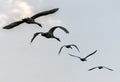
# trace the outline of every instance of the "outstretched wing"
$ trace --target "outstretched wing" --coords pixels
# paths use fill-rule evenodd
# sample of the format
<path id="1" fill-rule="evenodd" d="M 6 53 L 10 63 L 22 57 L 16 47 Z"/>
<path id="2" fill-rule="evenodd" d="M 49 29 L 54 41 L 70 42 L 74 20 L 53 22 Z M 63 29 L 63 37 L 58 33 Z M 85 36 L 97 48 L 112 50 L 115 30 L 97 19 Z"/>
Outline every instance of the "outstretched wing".
<path id="1" fill-rule="evenodd" d="M 19 25 L 23 23 L 25 21 L 18 21 L 14 22 L 2 28 L 5 29 L 10 29 L 14 28 L 14 27 Z"/>
<path id="2" fill-rule="evenodd" d="M 36 24 L 41 27 L 43 26 L 39 23 L 35 22 L 34 22 Z"/>
<path id="3" fill-rule="evenodd" d="M 71 55 L 69 56 L 80 58 L 79 56 L 76 56 L 68 53 L 68 55 Z"/>
<path id="4" fill-rule="evenodd" d="M 41 16 L 43 16 L 54 13 L 59 10 L 59 8 L 56 8 L 46 11 L 41 12 L 32 16 L 31 18 L 33 19 L 37 18 Z"/>
<path id="5" fill-rule="evenodd" d="M 74 44 L 71 44 L 71 46 L 73 46 L 80 52 L 79 48 Z"/>
<path id="6" fill-rule="evenodd" d="M 103 66 L 105 68 L 111 71 L 112 71 L 114 70 L 107 67 Z"/>
<path id="7" fill-rule="evenodd" d="M 85 57 L 86 58 L 96 53 L 97 51 L 96 49 L 94 52 Z"/>
<path id="8" fill-rule="evenodd" d="M 48 32 L 53 34 L 54 30 L 57 28 L 59 28 L 63 30 L 64 32 L 69 33 L 69 31 L 65 28 L 61 26 L 55 26 L 53 27 L 49 30 L 50 31 Z"/>
<path id="9" fill-rule="evenodd" d="M 90 71 L 98 67 L 94 67 L 88 70 L 89 71 Z"/>
<path id="10" fill-rule="evenodd" d="M 64 44 L 60 49 L 58 55 L 59 55 L 61 51 L 64 46 Z"/>
<path id="11" fill-rule="evenodd" d="M 40 32 L 36 32 L 33 36 L 31 40 L 31 44 L 37 35 L 38 37 L 38 34 L 42 33 Z"/>

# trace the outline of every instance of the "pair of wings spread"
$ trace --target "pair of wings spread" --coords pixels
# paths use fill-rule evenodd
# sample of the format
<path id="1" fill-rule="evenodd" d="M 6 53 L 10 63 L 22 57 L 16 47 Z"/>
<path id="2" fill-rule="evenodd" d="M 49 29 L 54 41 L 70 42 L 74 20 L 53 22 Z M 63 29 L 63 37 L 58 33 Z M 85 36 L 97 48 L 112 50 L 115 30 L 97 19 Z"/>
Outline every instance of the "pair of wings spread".
<path id="1" fill-rule="evenodd" d="M 86 56 L 85 59 L 94 54 L 98 51 L 96 49 L 94 52 Z M 73 57 L 81 58 L 81 57 L 70 54 L 69 55 Z"/>
<path id="2" fill-rule="evenodd" d="M 60 53 L 63 48 L 63 47 L 70 46 L 72 47 L 73 46 L 80 52 L 79 48 L 74 44 L 69 44 L 71 45 L 63 45 L 60 49 L 58 54 L 60 54 Z"/>
<path id="3" fill-rule="evenodd" d="M 88 70 L 89 71 L 91 71 L 92 70 L 100 67 L 105 68 L 111 71 L 112 71 L 114 70 L 104 66 L 97 66 L 95 67 L 94 67 Z"/>
<path id="4" fill-rule="evenodd" d="M 47 33 L 48 33 L 53 35 L 53 31 L 54 32 L 56 28 L 60 28 L 62 30 L 66 33 L 69 33 L 69 31 L 65 28 L 61 26 L 55 26 L 51 28 Z M 33 36 L 32 40 L 31 38 L 31 44 L 37 35 L 38 37 L 38 34 L 43 33 L 41 32 L 36 32 Z M 51 38 L 52 38 L 52 37 L 51 36 Z"/>
<path id="5" fill-rule="evenodd" d="M 44 11 L 34 15 L 31 17 L 30 16 L 31 19 L 35 19 L 41 16 L 43 16 L 54 13 L 57 11 L 58 11 L 59 8 L 54 8 L 56 9 L 47 10 L 49 11 Z M 19 25 L 25 22 L 22 20 L 21 21 L 17 21 L 10 24 L 2 28 L 5 29 L 9 29 L 14 28 L 14 27 Z"/>

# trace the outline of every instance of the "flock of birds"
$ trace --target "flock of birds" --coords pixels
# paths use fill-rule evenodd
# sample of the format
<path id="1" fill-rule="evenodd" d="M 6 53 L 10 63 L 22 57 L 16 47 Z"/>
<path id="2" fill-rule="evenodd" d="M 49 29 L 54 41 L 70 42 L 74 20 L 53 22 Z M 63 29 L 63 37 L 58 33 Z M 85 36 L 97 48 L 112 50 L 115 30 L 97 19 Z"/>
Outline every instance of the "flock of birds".
<path id="1" fill-rule="evenodd" d="M 32 24 L 36 24 L 41 27 L 43 26 L 39 23 L 34 20 L 39 17 L 44 16 L 55 13 L 56 12 L 60 9 L 59 8 L 55 8 L 47 11 L 44 11 L 34 15 L 31 17 L 25 18 L 19 21 L 17 21 L 5 26 L 5 27 L 2 28 L 5 29 L 11 29 L 23 23 Z M 59 28 L 60 29 L 64 31 L 64 32 L 68 34 L 69 32 L 65 27 L 60 26 L 56 26 L 52 27 L 49 31 L 45 32 L 38 32 L 34 33 L 34 34 L 30 42 L 31 44 L 35 38 L 40 34 L 41 34 L 41 36 L 45 37 L 49 39 L 49 38 L 53 38 L 60 42 L 61 41 L 58 37 L 54 36 L 54 33 L 55 29 Z M 97 52 L 97 50 L 95 50 L 95 51 L 86 56 L 87 57 L 82 58 L 78 56 L 73 55 L 68 53 L 69 56 L 79 58 L 82 62 L 87 61 L 87 58 L 91 56 Z M 60 49 L 58 53 L 59 56 L 63 48 L 64 47 L 72 49 L 72 47 L 75 47 L 78 51 L 79 52 L 80 52 L 79 48 L 74 44 L 71 44 L 67 45 L 63 45 Z M 112 71 L 114 70 L 104 66 L 97 66 L 92 68 L 91 67 L 88 71 L 94 70 L 94 69 L 98 68 L 99 69 L 103 69 L 103 68 L 107 69 L 111 71 Z"/>

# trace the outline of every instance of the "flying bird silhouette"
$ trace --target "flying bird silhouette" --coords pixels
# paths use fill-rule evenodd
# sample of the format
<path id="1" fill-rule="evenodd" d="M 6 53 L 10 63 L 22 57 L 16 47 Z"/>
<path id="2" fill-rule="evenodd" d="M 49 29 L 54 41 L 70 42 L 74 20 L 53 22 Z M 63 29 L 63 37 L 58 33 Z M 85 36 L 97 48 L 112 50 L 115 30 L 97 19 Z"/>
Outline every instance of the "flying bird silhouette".
<path id="1" fill-rule="evenodd" d="M 114 70 L 104 66 L 97 66 L 95 67 L 94 67 L 88 70 L 89 71 L 90 71 L 97 68 L 100 69 L 106 68 L 107 69 L 111 71 L 112 71 Z"/>
<path id="2" fill-rule="evenodd" d="M 59 41 L 60 41 L 60 39 L 54 36 L 53 32 L 54 32 L 56 28 L 59 28 L 63 30 L 64 32 L 69 33 L 69 31 L 65 28 L 61 26 L 56 26 L 52 27 L 49 31 L 44 33 L 42 32 L 37 32 L 34 34 L 32 39 L 31 40 L 31 44 L 36 37 L 37 36 L 39 35 L 37 34 L 41 34 L 41 36 L 43 36 L 47 38 L 54 38 Z"/>
<path id="3" fill-rule="evenodd" d="M 74 44 L 69 44 L 71 45 L 63 45 L 60 49 L 58 54 L 60 54 L 60 53 L 63 48 L 63 47 L 70 48 L 72 49 L 72 45 L 73 46 L 80 52 L 79 48 Z"/>
<path id="4" fill-rule="evenodd" d="M 83 58 L 81 58 L 81 57 L 70 54 L 67 54 L 73 57 L 77 57 L 78 58 L 82 61 L 87 61 L 87 58 L 92 55 L 96 53 L 97 51 L 96 49 L 94 52 Z"/>
<path id="5" fill-rule="evenodd" d="M 42 26 L 42 25 L 36 22 L 35 23 L 35 19 L 41 16 L 46 16 L 44 15 L 52 14 L 59 10 L 59 8 L 55 8 L 47 11 L 44 11 L 34 15 L 33 16 L 29 18 L 25 18 L 19 21 L 14 22 L 2 28 L 5 29 L 10 29 L 14 28 L 14 27 L 19 25 L 23 23 L 32 24 L 36 24 L 40 26 L 41 28 Z"/>

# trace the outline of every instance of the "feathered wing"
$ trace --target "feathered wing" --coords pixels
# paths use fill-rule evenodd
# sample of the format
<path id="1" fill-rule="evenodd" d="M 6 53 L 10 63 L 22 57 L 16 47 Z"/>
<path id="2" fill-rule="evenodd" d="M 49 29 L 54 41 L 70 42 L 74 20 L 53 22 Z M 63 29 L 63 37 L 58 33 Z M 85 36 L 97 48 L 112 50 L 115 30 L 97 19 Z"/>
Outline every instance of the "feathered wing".
<path id="1" fill-rule="evenodd" d="M 50 33 L 54 34 L 53 33 L 57 27 L 58 28 L 59 28 L 63 30 L 64 32 L 69 33 L 69 31 L 65 28 L 61 26 L 56 26 L 52 27 L 49 31 L 49 33 Z"/>
<path id="2" fill-rule="evenodd" d="M 70 45 L 73 46 L 80 52 L 79 48 L 75 45 L 73 44 Z"/>
<path id="3" fill-rule="evenodd" d="M 33 23 L 36 24 L 41 27 L 43 26 L 39 23 L 35 22 Z"/>
<path id="4" fill-rule="evenodd" d="M 59 55 L 61 51 L 64 46 L 64 44 L 60 49 L 58 55 Z"/>
<path id="5" fill-rule="evenodd" d="M 94 52 L 85 57 L 86 58 L 87 58 L 92 55 L 96 53 L 97 51 L 96 49 Z"/>
<path id="6" fill-rule="evenodd" d="M 89 71 L 90 71 L 98 67 L 94 67 L 88 70 Z"/>
<path id="7" fill-rule="evenodd" d="M 76 56 L 68 53 L 68 55 L 71 55 L 69 56 L 80 58 L 79 56 Z"/>
<path id="8" fill-rule="evenodd" d="M 107 67 L 103 66 L 105 68 L 111 71 L 112 71 L 114 70 Z"/>
<path id="9" fill-rule="evenodd" d="M 23 23 L 25 21 L 18 21 L 14 22 L 2 28 L 5 29 L 10 29 L 14 28 L 14 27 L 19 25 Z"/>
<path id="10" fill-rule="evenodd" d="M 54 37 L 57 41 L 61 42 L 61 40 L 59 38 L 55 37 Z"/>
<path id="11" fill-rule="evenodd" d="M 31 44 L 36 37 L 37 35 L 38 37 L 38 34 L 42 33 L 40 32 L 36 32 L 33 36 L 31 40 Z"/>
<path id="12" fill-rule="evenodd" d="M 39 18 L 37 17 L 44 16 L 50 14 L 52 14 L 59 10 L 59 8 L 56 8 L 46 11 L 41 12 L 32 16 L 31 18 L 34 19 Z"/>

